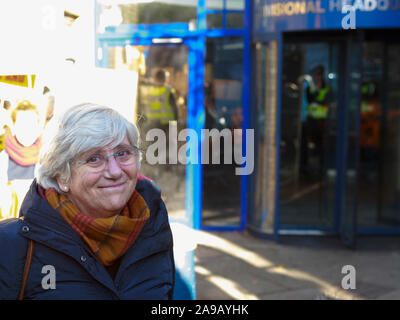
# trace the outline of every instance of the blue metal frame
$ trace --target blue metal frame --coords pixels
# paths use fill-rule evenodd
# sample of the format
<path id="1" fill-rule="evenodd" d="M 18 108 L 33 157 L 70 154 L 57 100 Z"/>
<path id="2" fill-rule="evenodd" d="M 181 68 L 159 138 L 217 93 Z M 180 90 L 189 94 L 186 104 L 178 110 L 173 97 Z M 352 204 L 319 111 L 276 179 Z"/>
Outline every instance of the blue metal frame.
<path id="1" fill-rule="evenodd" d="M 275 177 L 276 181 L 275 200 L 275 206 L 274 229 L 274 239 L 278 244 L 279 240 L 280 217 L 279 215 L 280 207 L 279 203 L 280 187 L 280 174 L 279 176 L 280 168 L 280 152 L 281 130 L 281 114 L 282 84 L 282 76 L 283 54 L 283 34 L 278 32 L 278 38 L 275 40 L 278 40 L 278 56 L 277 79 L 277 93 L 276 101 L 277 105 L 276 120 L 276 138 L 275 145 L 277 146 L 276 155 L 276 170 Z"/>
<path id="2" fill-rule="evenodd" d="M 188 112 L 187 127 L 196 131 L 198 137 L 201 137 L 201 130 L 204 126 L 205 117 L 203 81 L 204 77 L 204 63 L 203 58 L 205 50 L 205 41 L 202 36 L 183 42 L 189 46 L 189 82 L 188 105 Z M 192 221 L 193 228 L 200 229 L 201 225 L 202 199 L 202 164 L 189 164 L 187 165 L 186 202 L 186 214 Z M 198 145 L 198 154 L 201 155 L 201 142 Z"/>
<path id="3" fill-rule="evenodd" d="M 251 41 L 252 19 L 251 20 L 252 12 L 252 1 L 246 0 L 245 3 L 244 26 L 245 33 L 244 36 L 243 70 L 242 106 L 243 120 L 242 128 L 243 130 L 243 150 L 247 150 L 246 130 L 250 129 L 251 109 L 251 102 L 252 74 L 252 62 Z M 247 220 L 247 212 L 249 205 L 249 179 L 248 175 L 243 175 L 241 178 L 241 207 L 240 230 L 244 230 L 246 228 Z"/>

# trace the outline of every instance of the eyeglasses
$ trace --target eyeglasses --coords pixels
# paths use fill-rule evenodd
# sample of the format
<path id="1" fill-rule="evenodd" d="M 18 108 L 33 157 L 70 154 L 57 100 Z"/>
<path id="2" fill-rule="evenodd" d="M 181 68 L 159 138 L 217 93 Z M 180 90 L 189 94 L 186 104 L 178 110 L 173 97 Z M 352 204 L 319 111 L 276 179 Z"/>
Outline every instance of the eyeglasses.
<path id="1" fill-rule="evenodd" d="M 114 157 L 117 163 L 121 166 L 125 166 L 133 164 L 136 160 L 136 158 L 140 151 L 139 147 L 125 147 L 120 149 L 115 153 L 108 155 L 101 154 L 101 152 L 97 152 L 93 153 L 88 156 L 86 161 L 73 161 L 70 163 L 80 165 L 84 165 L 91 169 L 95 171 L 101 171 L 105 169 L 109 157 Z"/>

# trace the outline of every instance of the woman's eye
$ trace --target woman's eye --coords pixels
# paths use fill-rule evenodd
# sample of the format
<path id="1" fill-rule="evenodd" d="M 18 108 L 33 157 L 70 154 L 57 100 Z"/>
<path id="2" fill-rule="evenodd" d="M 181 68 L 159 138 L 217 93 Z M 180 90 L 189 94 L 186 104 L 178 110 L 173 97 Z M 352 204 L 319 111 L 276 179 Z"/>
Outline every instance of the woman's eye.
<path id="1" fill-rule="evenodd" d="M 117 153 L 118 154 L 116 155 L 121 157 L 122 156 L 126 156 L 130 154 L 130 152 L 128 151 L 120 151 Z"/>
<path id="2" fill-rule="evenodd" d="M 93 163 L 92 164 L 100 162 L 100 157 L 98 156 L 90 156 L 92 157 L 88 158 L 87 162 L 89 163 Z"/>

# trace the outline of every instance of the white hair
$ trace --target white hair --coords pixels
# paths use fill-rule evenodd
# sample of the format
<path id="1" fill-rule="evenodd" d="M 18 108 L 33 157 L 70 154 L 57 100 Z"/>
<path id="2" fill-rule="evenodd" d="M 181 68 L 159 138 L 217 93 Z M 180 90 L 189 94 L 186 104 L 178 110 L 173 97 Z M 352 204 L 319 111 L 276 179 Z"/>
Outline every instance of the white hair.
<path id="1" fill-rule="evenodd" d="M 94 148 L 102 148 L 115 141 L 114 147 L 121 143 L 126 136 L 132 146 L 138 147 L 139 139 L 139 133 L 136 125 L 130 122 L 121 115 L 114 109 L 104 106 L 89 103 L 85 103 L 69 108 L 64 114 L 54 128 L 55 132 L 47 143 L 43 145 L 40 156 L 38 169 L 36 171 L 36 178 L 38 183 L 44 188 L 54 188 L 60 193 L 62 193 L 57 182 L 57 176 L 64 181 L 70 181 L 71 173 L 70 162 L 75 159 L 81 154 Z M 138 156 L 138 167 L 140 167 L 140 156 Z"/>

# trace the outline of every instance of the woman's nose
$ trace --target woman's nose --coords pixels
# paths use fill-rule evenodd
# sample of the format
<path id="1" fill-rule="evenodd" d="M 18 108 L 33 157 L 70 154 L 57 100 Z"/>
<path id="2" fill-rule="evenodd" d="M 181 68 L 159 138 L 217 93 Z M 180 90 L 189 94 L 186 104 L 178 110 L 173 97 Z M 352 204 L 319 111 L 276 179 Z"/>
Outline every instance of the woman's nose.
<path id="1" fill-rule="evenodd" d="M 122 170 L 118 162 L 114 156 L 111 156 L 107 158 L 106 168 L 105 172 L 112 176 L 113 177 L 118 177 L 122 174 Z"/>

